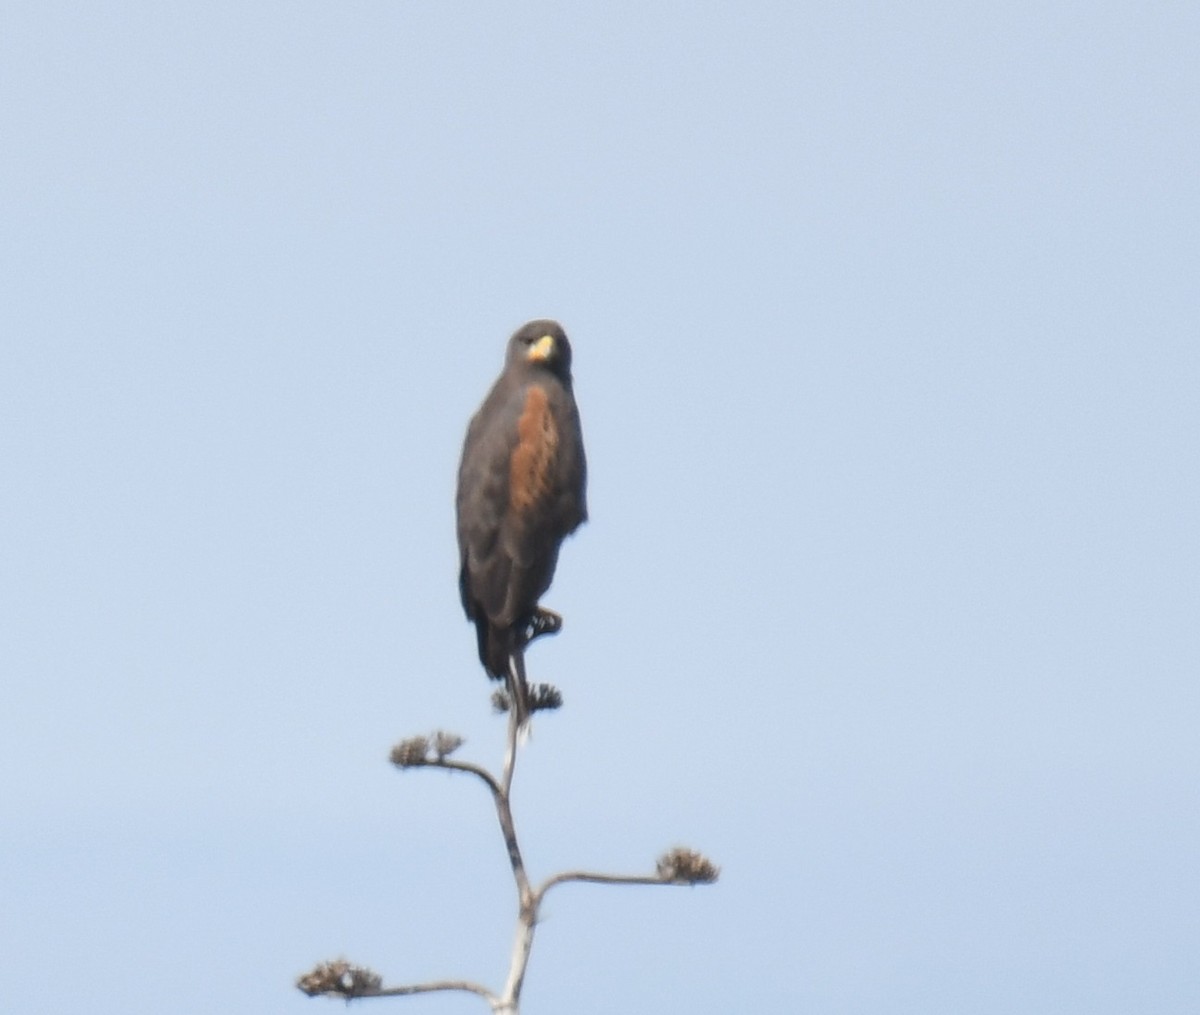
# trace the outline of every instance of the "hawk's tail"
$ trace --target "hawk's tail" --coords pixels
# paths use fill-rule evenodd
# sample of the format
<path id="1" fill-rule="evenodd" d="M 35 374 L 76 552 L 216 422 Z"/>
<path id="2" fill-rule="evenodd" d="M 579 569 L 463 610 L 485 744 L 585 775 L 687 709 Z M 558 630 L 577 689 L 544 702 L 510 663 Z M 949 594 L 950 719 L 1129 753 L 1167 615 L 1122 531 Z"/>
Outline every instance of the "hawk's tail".
<path id="1" fill-rule="evenodd" d="M 506 681 L 510 703 L 517 726 L 518 742 L 523 743 L 528 739 L 530 726 L 530 711 L 529 692 L 524 663 L 524 639 L 514 637 L 508 658 L 507 677 Z"/>
<path id="2" fill-rule="evenodd" d="M 520 738 L 522 743 L 527 739 L 531 712 L 523 651 L 527 643 L 523 630 L 518 626 L 506 628 L 492 626 L 482 618 L 476 622 L 479 638 L 480 657 L 489 678 L 504 681 L 509 699 L 509 706 L 516 718 Z"/>

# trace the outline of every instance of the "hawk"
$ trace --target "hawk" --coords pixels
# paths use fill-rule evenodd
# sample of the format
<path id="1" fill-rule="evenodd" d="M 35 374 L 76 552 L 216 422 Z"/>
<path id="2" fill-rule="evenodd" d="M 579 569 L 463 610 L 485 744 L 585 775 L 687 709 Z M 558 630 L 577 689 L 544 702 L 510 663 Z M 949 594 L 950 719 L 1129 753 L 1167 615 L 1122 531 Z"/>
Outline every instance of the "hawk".
<path id="1" fill-rule="evenodd" d="M 461 596 L 466 617 L 476 626 L 479 658 L 490 679 L 505 680 L 518 728 L 524 730 L 530 713 L 524 667 L 524 649 L 533 638 L 560 629 L 561 617 L 539 606 L 539 599 L 551 585 L 562 541 L 586 520 L 586 465 L 580 421 L 572 387 L 570 343 L 560 324 L 551 320 L 534 320 L 522 326 L 509 339 L 503 370 L 469 424 L 459 466 L 456 504 Z"/>

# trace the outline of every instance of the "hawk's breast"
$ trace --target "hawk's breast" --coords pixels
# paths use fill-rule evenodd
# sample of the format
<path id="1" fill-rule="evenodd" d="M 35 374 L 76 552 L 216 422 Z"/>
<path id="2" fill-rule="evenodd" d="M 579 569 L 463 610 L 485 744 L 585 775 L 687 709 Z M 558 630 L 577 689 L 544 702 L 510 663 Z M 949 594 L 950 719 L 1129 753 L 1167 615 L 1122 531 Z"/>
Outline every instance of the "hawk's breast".
<path id="1" fill-rule="evenodd" d="M 559 433 L 556 421 L 551 411 L 547 394 L 541 386 L 535 384 L 530 386 L 517 426 L 519 440 L 511 456 L 509 493 L 510 509 L 521 515 L 551 496 L 554 486 L 553 470 L 558 451 Z"/>

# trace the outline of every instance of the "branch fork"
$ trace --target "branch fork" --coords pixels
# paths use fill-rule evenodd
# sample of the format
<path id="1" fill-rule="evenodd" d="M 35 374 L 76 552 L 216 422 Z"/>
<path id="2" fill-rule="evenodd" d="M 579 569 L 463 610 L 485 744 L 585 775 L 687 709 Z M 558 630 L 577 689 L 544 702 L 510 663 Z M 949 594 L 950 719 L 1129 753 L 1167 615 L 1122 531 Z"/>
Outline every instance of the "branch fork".
<path id="1" fill-rule="evenodd" d="M 354 998 L 403 996 L 436 992 L 467 992 L 483 999 L 495 1015 L 518 1015 L 521 995 L 542 903 L 552 888 L 570 882 L 617 885 L 693 885 L 714 883 L 720 870 L 700 853 L 679 846 L 658 858 L 655 873 L 647 875 L 619 875 L 578 870 L 556 873 L 534 887 L 526 872 L 511 808 L 511 789 L 516 766 L 519 731 L 516 710 L 509 708 L 503 692 L 497 692 L 496 707 L 508 711 L 508 730 L 502 770 L 499 777 L 477 763 L 454 759 L 450 756 L 463 744 L 463 738 L 442 731 L 404 739 L 391 750 L 390 761 L 400 769 L 433 768 L 468 774 L 482 781 L 492 796 L 513 875 L 518 901 L 517 921 L 507 978 L 499 994 L 471 981 L 448 980 L 384 987 L 381 975 L 342 959 L 322 963 L 297 980 L 297 987 L 306 994 Z M 531 710 L 559 708 L 562 695 L 549 684 L 530 687 Z"/>

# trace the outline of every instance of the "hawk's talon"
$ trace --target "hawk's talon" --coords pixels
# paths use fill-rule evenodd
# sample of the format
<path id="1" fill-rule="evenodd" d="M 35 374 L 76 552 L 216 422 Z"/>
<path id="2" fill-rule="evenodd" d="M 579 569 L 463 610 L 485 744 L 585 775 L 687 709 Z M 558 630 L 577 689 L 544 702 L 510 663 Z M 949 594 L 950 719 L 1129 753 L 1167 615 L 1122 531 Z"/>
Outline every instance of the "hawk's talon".
<path id="1" fill-rule="evenodd" d="M 552 611 L 538 607 L 525 628 L 525 643 L 528 644 L 540 636 L 557 634 L 563 626 L 563 620 L 562 616 Z"/>

